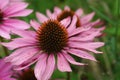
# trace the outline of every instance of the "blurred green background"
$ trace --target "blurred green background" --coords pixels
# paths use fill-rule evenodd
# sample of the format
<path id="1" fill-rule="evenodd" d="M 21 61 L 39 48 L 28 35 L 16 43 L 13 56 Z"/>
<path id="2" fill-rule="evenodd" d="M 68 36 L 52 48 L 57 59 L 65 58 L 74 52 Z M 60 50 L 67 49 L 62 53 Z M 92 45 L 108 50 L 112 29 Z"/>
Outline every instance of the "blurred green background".
<path id="1" fill-rule="evenodd" d="M 71 65 L 73 71 L 74 72 L 70 73 L 70 80 L 120 80 L 120 0 L 26 0 L 29 4 L 29 8 L 33 9 L 34 11 L 32 14 L 25 18 L 21 18 L 29 23 L 30 19 L 36 19 L 35 14 L 36 11 L 38 11 L 44 14 L 46 13 L 46 9 L 50 9 L 52 11 L 55 6 L 57 6 L 63 9 L 65 5 L 69 5 L 72 10 L 75 10 L 79 8 L 83 8 L 83 9 L 86 15 L 87 14 L 94 11 L 96 14 L 93 20 L 95 20 L 98 18 L 99 18 L 104 22 L 106 26 L 106 30 L 104 32 L 105 35 L 97 40 L 105 42 L 105 46 L 99 49 L 105 53 L 101 54 L 94 54 L 94 55 L 98 61 L 99 62 L 95 62 L 86 60 L 82 60 L 80 61 L 85 62 L 89 64 L 88 66 L 77 66 Z M 52 80 L 66 80 L 66 73 L 63 73 L 57 70 L 53 73 Z M 2 51 L 2 48 L 0 48 L 1 49 L 0 51 Z M 2 56 L 4 56 L 3 54 Z"/>

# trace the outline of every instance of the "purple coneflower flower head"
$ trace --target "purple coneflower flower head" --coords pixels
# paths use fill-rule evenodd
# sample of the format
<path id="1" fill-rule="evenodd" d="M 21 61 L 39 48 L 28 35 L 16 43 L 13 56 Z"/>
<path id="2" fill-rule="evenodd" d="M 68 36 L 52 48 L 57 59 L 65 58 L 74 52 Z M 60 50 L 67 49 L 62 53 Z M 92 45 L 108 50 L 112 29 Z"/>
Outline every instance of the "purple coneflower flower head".
<path id="1" fill-rule="evenodd" d="M 22 29 L 22 30 L 27 29 L 29 28 L 29 24 L 28 24 L 25 22 L 21 20 L 17 19 L 14 18 L 17 17 L 24 17 L 29 15 L 32 11 L 33 10 L 27 9 L 25 8 L 29 5 L 27 3 L 23 2 L 15 2 L 13 3 L 12 1 L 8 0 L 0 0 L 0 36 L 1 36 L 7 39 L 10 39 L 10 35 L 9 35 L 11 31 L 11 30 Z"/>
<path id="2" fill-rule="evenodd" d="M 50 19 L 46 17 L 46 16 L 42 14 L 37 12 L 37 14 L 36 14 L 39 21 L 39 24 L 37 21 L 33 20 L 31 22 L 32 27 L 36 30 L 34 31 L 21 31 L 23 30 L 14 31 L 12 32 L 20 36 L 22 38 L 16 38 L 11 41 L 12 42 L 4 43 L 1 44 L 7 47 L 11 50 L 15 50 L 11 55 L 6 58 L 6 61 L 11 62 L 14 66 L 15 64 L 17 70 L 23 69 L 37 62 L 34 69 L 35 77 L 36 75 L 37 80 L 49 80 L 56 67 L 57 64 L 58 71 L 59 70 L 62 72 L 70 72 L 72 71 L 70 66 L 70 62 L 72 64 L 82 66 L 80 65 L 85 65 L 84 63 L 76 62 L 72 55 L 74 55 L 78 57 L 90 60 L 96 61 L 96 59 L 88 52 L 98 53 L 102 53 L 102 52 L 95 50 L 98 48 L 104 45 L 104 43 L 102 42 L 94 42 L 94 40 L 93 40 L 100 32 L 100 30 L 99 29 L 99 33 L 93 32 L 89 35 L 85 35 L 87 34 L 84 32 L 89 32 L 92 26 L 88 25 L 80 27 L 76 27 L 77 19 L 78 19 L 76 15 L 73 16 L 72 20 L 72 22 L 70 17 L 64 19 L 60 21 L 57 20 L 53 18 Z"/>
<path id="3" fill-rule="evenodd" d="M 12 66 L 11 64 L 4 61 L 4 59 L 0 59 L 0 80 L 14 80 L 16 79 L 12 78 L 13 73 Z"/>

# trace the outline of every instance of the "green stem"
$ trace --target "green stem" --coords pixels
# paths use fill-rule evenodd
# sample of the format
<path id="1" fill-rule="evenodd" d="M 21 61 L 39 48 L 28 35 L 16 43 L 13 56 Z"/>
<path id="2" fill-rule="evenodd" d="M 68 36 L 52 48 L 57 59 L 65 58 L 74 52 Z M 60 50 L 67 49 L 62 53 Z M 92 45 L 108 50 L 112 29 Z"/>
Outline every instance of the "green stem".
<path id="1" fill-rule="evenodd" d="M 2 46 L 4 52 L 7 57 L 9 55 L 8 50 L 6 47 Z M 3 42 L 4 42 L 4 40 L 1 36 L 0 38 L 0 41 Z"/>
<path id="2" fill-rule="evenodd" d="M 119 21 L 119 19 L 117 23 L 115 26 L 116 26 L 115 29 L 115 40 L 116 38 L 115 47 L 115 52 L 117 55 L 118 56 L 119 56 L 118 51 L 118 42 L 117 44 L 118 37 L 119 27 L 118 29 L 119 23 L 118 25 Z M 119 0 L 116 0 L 115 2 L 115 6 L 114 11 L 115 9 L 114 14 L 116 17 L 117 20 L 119 16 Z"/>
<path id="3" fill-rule="evenodd" d="M 70 72 L 67 72 L 67 79 L 65 80 L 70 80 Z"/>

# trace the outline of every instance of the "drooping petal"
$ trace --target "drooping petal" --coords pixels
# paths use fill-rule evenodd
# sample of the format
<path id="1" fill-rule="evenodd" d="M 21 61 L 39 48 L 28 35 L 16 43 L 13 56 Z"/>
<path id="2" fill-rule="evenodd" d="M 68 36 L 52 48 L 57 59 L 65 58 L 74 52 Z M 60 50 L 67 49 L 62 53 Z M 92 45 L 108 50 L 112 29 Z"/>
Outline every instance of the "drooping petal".
<path id="1" fill-rule="evenodd" d="M 88 24 L 88 25 L 74 29 L 70 34 L 69 32 L 69 37 L 74 36 L 72 35 L 80 34 L 82 32 L 89 30 L 91 28 L 91 24 Z"/>
<path id="2" fill-rule="evenodd" d="M 92 34 L 92 31 L 90 35 L 84 35 L 86 36 L 81 35 L 79 36 L 75 36 L 68 39 L 71 41 L 90 41 L 94 39 L 94 38 L 100 34 L 100 31 L 97 31 L 93 32 Z"/>
<path id="3" fill-rule="evenodd" d="M 79 17 L 83 14 L 83 9 L 79 8 L 76 12 L 75 10 L 75 14 Z"/>
<path id="4" fill-rule="evenodd" d="M 11 39 L 10 34 L 7 29 L 6 30 L 4 25 L 0 25 L 0 36 L 5 37 L 3 38 L 10 39 L 10 37 Z"/>
<path id="5" fill-rule="evenodd" d="M 91 19 L 92 21 L 92 19 L 95 14 L 94 12 L 93 12 L 89 14 L 84 16 L 84 17 L 81 18 L 81 23 L 82 25 L 88 23 Z"/>
<path id="6" fill-rule="evenodd" d="M 61 13 L 62 11 L 59 7 L 55 7 L 54 10 L 55 14 L 57 15 Z"/>
<path id="7" fill-rule="evenodd" d="M 94 58 L 95 57 L 90 54 L 84 51 L 75 49 L 71 49 L 67 51 L 72 54 L 82 58 L 91 60 L 96 61 L 96 59 Z"/>
<path id="8" fill-rule="evenodd" d="M 29 24 L 21 20 L 15 19 L 8 19 L 4 21 L 4 24 L 11 27 L 16 29 L 20 29 L 25 30 L 23 29 L 27 29 L 31 26 Z"/>
<path id="9" fill-rule="evenodd" d="M 34 11 L 30 9 L 26 9 L 21 11 L 11 14 L 4 16 L 6 17 L 25 17 L 32 13 Z"/>
<path id="10" fill-rule="evenodd" d="M 31 20 L 30 23 L 35 30 L 39 30 L 37 29 L 41 26 L 40 25 L 36 20 Z"/>
<path id="11" fill-rule="evenodd" d="M 62 26 L 63 24 L 65 28 L 67 28 L 71 21 L 71 18 L 69 17 L 64 19 L 61 21 Z"/>
<path id="12" fill-rule="evenodd" d="M 91 51 L 95 53 L 102 53 L 102 52 L 94 50 L 104 45 L 104 43 L 102 42 L 90 42 L 86 43 L 80 42 L 70 42 L 69 46 L 73 47 L 74 48 L 87 49 L 85 50 Z"/>
<path id="13" fill-rule="evenodd" d="M 58 61 L 57 59 L 57 65 L 58 69 L 62 72 L 71 72 L 72 71 L 68 62 L 62 54 L 63 53 L 59 53 L 58 55 L 57 53 L 57 57 Z"/>
<path id="14" fill-rule="evenodd" d="M 49 18 L 51 18 L 52 14 L 50 10 L 48 9 L 47 8 L 46 13 Z"/>
<path id="15" fill-rule="evenodd" d="M 73 16 L 73 19 L 70 25 L 67 29 L 69 33 L 70 33 L 75 30 L 76 26 L 75 27 L 77 20 L 77 16 Z"/>
<path id="16" fill-rule="evenodd" d="M 7 43 L 1 43 L 1 44 L 11 50 L 18 48 L 30 46 L 34 46 L 35 45 L 35 41 L 31 40 L 30 41 L 30 37 L 29 39 L 25 38 L 17 38 L 12 41 Z"/>
<path id="17" fill-rule="evenodd" d="M 35 75 L 38 80 L 46 80 L 48 79 L 43 79 L 43 76 L 42 76 L 45 71 L 45 70 L 47 66 L 46 67 L 47 63 L 46 64 L 48 55 L 44 53 L 43 54 L 42 53 L 39 59 L 39 60 L 35 66 L 35 70 L 34 71 Z"/>
<path id="18" fill-rule="evenodd" d="M 54 70 L 55 66 L 55 61 L 54 54 L 50 54 L 52 55 L 49 55 L 47 62 L 46 68 L 44 73 L 42 77 L 43 80 L 47 80 L 50 79 L 51 76 Z"/>
<path id="19" fill-rule="evenodd" d="M 15 70 L 21 70 L 27 68 L 31 65 L 38 61 L 40 56 L 41 56 L 41 52 L 37 54 L 30 59 L 26 61 L 20 65 L 14 67 Z"/>
<path id="20" fill-rule="evenodd" d="M 44 23 L 43 22 L 48 20 L 48 18 L 44 15 L 41 13 L 37 12 L 36 15 L 37 18 L 40 23 Z"/>
<path id="21" fill-rule="evenodd" d="M 5 16 L 8 16 L 14 13 L 16 13 L 20 11 L 25 9 L 28 5 L 27 3 L 23 2 L 17 2 L 13 4 L 8 6 L 7 7 L 4 11 L 5 12 Z"/>
<path id="22" fill-rule="evenodd" d="M 99 18 L 98 20 L 97 20 L 94 22 L 89 23 L 75 29 L 69 33 L 69 36 L 72 36 L 80 33 L 85 31 L 89 31 L 90 33 L 90 29 L 96 24 L 100 22 Z"/>
<path id="23" fill-rule="evenodd" d="M 75 61 L 74 58 L 71 57 L 68 53 L 64 52 L 63 53 L 63 54 L 68 61 L 72 64 L 77 65 L 81 65 L 79 66 L 86 65 L 84 63 L 80 63 Z"/>
<path id="24" fill-rule="evenodd" d="M 27 51 L 29 49 L 35 49 L 31 47 L 24 47 L 26 48 L 21 48 L 16 50 L 11 54 L 5 58 L 6 63 L 7 62 L 11 62 L 11 60 L 20 55 L 23 53 L 24 55 L 24 51 Z M 37 49 L 36 51 L 38 51 Z"/>
<path id="25" fill-rule="evenodd" d="M 25 51 L 19 54 L 21 55 L 14 57 L 11 61 L 12 64 L 15 65 L 19 65 L 28 60 L 29 59 L 30 59 L 39 51 L 33 48 L 32 50 L 32 48 L 30 49 Z M 24 55 L 24 53 L 25 53 L 25 54 Z"/>
<path id="26" fill-rule="evenodd" d="M 27 31 L 23 30 L 12 30 L 11 32 L 14 34 L 18 35 L 24 38 L 29 38 L 35 40 L 36 34 L 36 32 L 34 31 L 29 31 L 25 30 Z"/>
<path id="27" fill-rule="evenodd" d="M 65 10 L 70 11 L 71 10 L 69 6 L 65 6 L 64 9 Z"/>

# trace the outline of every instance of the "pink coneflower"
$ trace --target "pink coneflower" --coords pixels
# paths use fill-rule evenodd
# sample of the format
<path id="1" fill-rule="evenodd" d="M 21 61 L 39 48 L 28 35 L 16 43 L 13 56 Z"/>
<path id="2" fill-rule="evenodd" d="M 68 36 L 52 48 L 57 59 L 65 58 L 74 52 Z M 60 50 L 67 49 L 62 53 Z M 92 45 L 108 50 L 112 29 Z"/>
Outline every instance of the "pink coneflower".
<path id="1" fill-rule="evenodd" d="M 10 63 L 6 63 L 3 59 L 0 59 L 0 80 L 14 80 L 16 79 L 12 78 L 13 73 L 12 66 Z"/>
<path id="2" fill-rule="evenodd" d="M 10 39 L 10 35 L 9 35 L 11 31 L 11 30 L 22 29 L 23 30 L 24 29 L 28 29 L 29 28 L 29 24 L 28 24 L 25 22 L 21 20 L 17 19 L 14 18 L 17 17 L 24 17 L 28 15 L 33 11 L 29 9 L 24 9 L 29 5 L 27 3 L 23 2 L 15 2 L 11 4 L 12 1 L 8 0 L 0 0 L 0 36 L 1 36 L 7 39 Z"/>
<path id="3" fill-rule="evenodd" d="M 91 27 L 90 25 L 85 25 L 81 27 L 76 27 L 77 18 L 78 17 L 74 15 L 72 21 L 71 21 L 70 17 L 67 18 L 60 21 L 59 21 L 55 19 L 49 19 L 45 16 L 40 14 L 41 13 L 37 13 L 37 17 L 39 21 L 42 24 L 40 24 L 34 20 L 31 21 L 31 24 L 35 30 L 36 31 L 21 31 L 19 30 L 15 32 L 14 30 L 14 33 L 22 37 L 20 38 L 13 39 L 11 42 L 6 43 L 2 43 L 3 45 L 7 47 L 11 50 L 15 50 L 11 55 L 6 58 L 6 61 L 10 62 L 14 65 L 15 65 L 17 70 L 23 69 L 37 62 L 35 66 L 35 70 L 34 71 L 35 75 L 38 80 L 48 80 L 51 76 L 55 68 L 55 65 L 57 65 L 57 68 L 62 72 L 70 72 L 72 71 L 70 65 L 70 63 L 76 65 L 85 65 L 82 63 L 76 62 L 72 55 L 78 56 L 78 57 L 91 60 L 96 61 L 96 60 L 92 55 L 88 53 L 90 51 L 96 53 L 103 53 L 95 49 L 98 48 L 104 45 L 104 43 L 102 42 L 94 42 L 93 39 L 99 34 L 93 31 L 91 35 L 84 35 L 85 32 L 90 32 L 88 31 L 92 28 Z"/>

